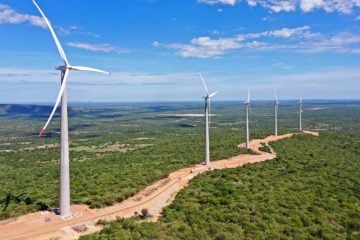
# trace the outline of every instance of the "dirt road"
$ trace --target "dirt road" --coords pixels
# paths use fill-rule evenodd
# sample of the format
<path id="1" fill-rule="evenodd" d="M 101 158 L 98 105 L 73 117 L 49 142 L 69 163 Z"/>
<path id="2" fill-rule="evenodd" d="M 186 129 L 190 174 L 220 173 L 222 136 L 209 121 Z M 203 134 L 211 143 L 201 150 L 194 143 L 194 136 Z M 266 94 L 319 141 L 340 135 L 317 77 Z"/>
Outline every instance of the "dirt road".
<path id="1" fill-rule="evenodd" d="M 91 209 L 84 205 L 74 205 L 71 207 L 73 215 L 72 219 L 62 220 L 58 216 L 48 212 L 38 212 L 25 215 L 14 219 L 10 219 L 0 222 L 0 239 L 62 239 L 66 240 L 71 239 L 77 239 L 79 236 L 101 230 L 101 227 L 96 225 L 99 219 L 109 220 L 113 220 L 117 217 L 128 218 L 134 215 L 135 212 L 140 213 L 142 209 L 148 209 L 152 216 L 152 220 L 156 221 L 160 215 L 161 210 L 168 205 L 174 200 L 176 194 L 182 189 L 188 185 L 189 181 L 197 175 L 209 170 L 229 168 L 235 168 L 250 163 L 254 163 L 269 160 L 276 157 L 275 153 L 270 153 L 262 152 L 258 149 L 264 144 L 286 138 L 291 137 L 292 133 L 279 136 L 270 136 L 264 139 L 257 139 L 250 142 L 251 149 L 260 154 L 254 155 L 244 154 L 227 159 L 211 162 L 211 167 L 210 169 L 204 165 L 200 164 L 178 170 L 172 173 L 166 178 L 158 181 L 144 189 L 132 197 L 127 199 L 116 205 L 100 209 Z M 315 134 L 308 132 L 306 134 Z M 241 143 L 239 147 L 244 146 Z"/>

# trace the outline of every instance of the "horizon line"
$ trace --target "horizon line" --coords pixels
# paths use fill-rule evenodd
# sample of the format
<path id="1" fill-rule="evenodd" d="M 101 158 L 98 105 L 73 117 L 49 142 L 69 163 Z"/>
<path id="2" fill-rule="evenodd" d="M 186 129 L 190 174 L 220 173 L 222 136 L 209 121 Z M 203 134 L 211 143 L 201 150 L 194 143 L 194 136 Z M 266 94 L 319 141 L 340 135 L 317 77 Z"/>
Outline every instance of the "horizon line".
<path id="1" fill-rule="evenodd" d="M 201 100 L 149 100 L 145 100 L 143 101 L 69 101 L 69 104 L 116 104 L 137 103 L 187 103 L 204 102 Z M 336 98 L 333 99 L 329 98 L 303 98 L 303 101 L 341 101 L 348 102 L 353 101 L 357 102 L 358 100 L 360 103 L 360 98 L 346 98 L 348 99 Z M 29 104 L 40 105 L 51 105 L 55 104 L 53 102 L 35 101 L 31 101 L 25 102 L 21 101 L 19 102 L 13 101 L 11 102 L 0 102 L 0 105 L 16 104 L 23 105 Z M 241 99 L 237 99 L 235 100 L 217 100 L 212 102 L 241 102 L 245 100 Z M 275 100 L 273 99 L 255 99 L 250 101 L 254 102 L 272 102 Z M 279 101 L 299 101 L 299 99 L 295 98 L 290 98 L 286 99 L 279 99 Z"/>

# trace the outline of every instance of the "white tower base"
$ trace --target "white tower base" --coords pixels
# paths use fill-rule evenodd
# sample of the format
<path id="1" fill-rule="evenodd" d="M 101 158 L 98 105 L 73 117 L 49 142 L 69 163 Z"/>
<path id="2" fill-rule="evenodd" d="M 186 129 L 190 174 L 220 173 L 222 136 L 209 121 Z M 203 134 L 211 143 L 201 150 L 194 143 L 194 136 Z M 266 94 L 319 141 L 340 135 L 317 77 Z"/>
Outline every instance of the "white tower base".
<path id="1" fill-rule="evenodd" d="M 68 122 L 67 99 L 67 90 L 65 89 L 62 96 L 61 103 L 61 150 L 60 173 L 60 215 L 61 219 L 69 219 L 72 215 L 70 207 L 70 184 L 69 151 L 68 128 Z"/>

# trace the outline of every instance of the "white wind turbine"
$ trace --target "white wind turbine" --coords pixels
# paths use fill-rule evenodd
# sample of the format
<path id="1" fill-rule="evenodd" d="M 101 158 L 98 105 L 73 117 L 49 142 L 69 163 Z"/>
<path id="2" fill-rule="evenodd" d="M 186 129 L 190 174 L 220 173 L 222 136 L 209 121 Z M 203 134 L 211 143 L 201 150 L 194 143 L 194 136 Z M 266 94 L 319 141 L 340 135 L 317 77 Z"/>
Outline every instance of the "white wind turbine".
<path id="1" fill-rule="evenodd" d="M 70 70 L 86 71 L 103 73 L 109 75 L 110 73 L 97 69 L 88 67 L 78 66 L 72 66 L 68 61 L 64 51 L 49 21 L 37 3 L 33 0 L 34 4 L 39 11 L 47 25 L 55 42 L 60 55 L 64 63 L 64 65 L 58 67 L 55 69 L 61 71 L 61 87 L 54 106 L 50 115 L 46 123 L 41 131 L 40 130 L 39 136 L 43 135 L 51 120 L 61 100 L 61 150 L 60 173 L 60 215 L 62 219 L 71 217 L 70 202 L 70 184 L 69 161 L 69 152 L 68 129 L 68 123 L 67 100 L 67 90 L 66 88 L 68 76 Z"/>
<path id="2" fill-rule="evenodd" d="M 303 105 L 303 101 L 302 96 L 300 96 L 299 107 L 299 131 L 302 131 L 302 121 Z"/>
<path id="3" fill-rule="evenodd" d="M 243 103 L 245 103 L 245 108 L 246 124 L 246 148 L 249 149 L 250 147 L 249 138 L 250 140 L 249 131 L 249 118 L 250 102 L 250 91 L 248 88 L 247 96 L 247 100 Z"/>
<path id="4" fill-rule="evenodd" d="M 210 152 L 209 133 L 209 120 L 210 104 L 211 98 L 215 96 L 218 92 L 215 92 L 210 94 L 207 87 L 205 80 L 200 72 L 199 71 L 199 75 L 203 83 L 204 88 L 206 93 L 206 96 L 204 96 L 205 102 L 205 162 L 206 166 L 210 166 Z"/>
<path id="5" fill-rule="evenodd" d="M 274 88 L 275 99 L 274 104 L 274 135 L 277 136 L 278 136 L 278 112 L 279 104 L 277 92 L 276 88 Z"/>

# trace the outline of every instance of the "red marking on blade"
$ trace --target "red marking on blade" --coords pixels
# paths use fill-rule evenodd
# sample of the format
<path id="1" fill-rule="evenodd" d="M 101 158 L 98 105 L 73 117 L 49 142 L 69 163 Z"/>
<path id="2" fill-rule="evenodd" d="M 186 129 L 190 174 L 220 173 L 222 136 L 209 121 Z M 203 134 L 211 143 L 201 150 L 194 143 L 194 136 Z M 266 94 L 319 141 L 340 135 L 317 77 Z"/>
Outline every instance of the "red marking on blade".
<path id="1" fill-rule="evenodd" d="M 39 134 L 38 136 L 41 137 L 44 135 L 45 131 L 45 129 L 42 129 Z"/>

